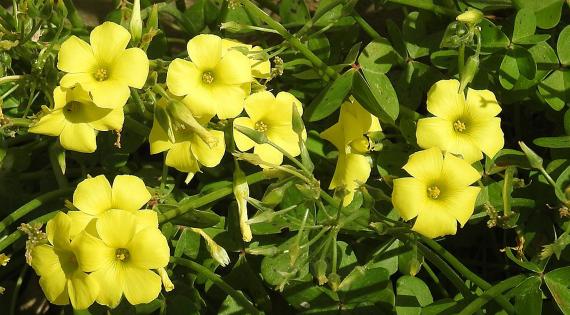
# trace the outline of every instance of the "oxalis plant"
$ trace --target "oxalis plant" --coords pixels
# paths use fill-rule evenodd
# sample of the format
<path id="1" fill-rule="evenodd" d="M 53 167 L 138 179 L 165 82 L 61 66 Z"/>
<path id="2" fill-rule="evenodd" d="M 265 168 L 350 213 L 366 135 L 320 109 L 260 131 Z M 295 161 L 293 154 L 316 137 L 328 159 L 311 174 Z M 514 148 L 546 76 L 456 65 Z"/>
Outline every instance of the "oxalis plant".
<path id="1" fill-rule="evenodd" d="M 570 314 L 570 134 L 570 2 L 562 0 L 399 0 L 355 1 L 248 0 L 144 1 L 3 0 L 0 9 L 0 272 L 1 314 L 480 314 Z"/>

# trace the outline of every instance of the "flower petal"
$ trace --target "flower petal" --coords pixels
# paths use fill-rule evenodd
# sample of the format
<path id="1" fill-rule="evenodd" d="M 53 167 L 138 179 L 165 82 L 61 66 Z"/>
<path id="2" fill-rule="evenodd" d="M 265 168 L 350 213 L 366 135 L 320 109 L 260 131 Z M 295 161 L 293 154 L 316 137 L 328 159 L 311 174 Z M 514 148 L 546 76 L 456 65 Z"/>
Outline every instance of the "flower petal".
<path id="1" fill-rule="evenodd" d="M 196 97 L 187 96 L 182 99 L 182 103 L 184 103 L 190 110 L 195 118 L 199 123 L 204 125 L 208 123 L 216 114 L 216 108 L 210 104 L 203 101 L 196 101 Z M 201 88 L 193 91 L 192 94 L 196 94 L 197 90 L 205 90 Z"/>
<path id="2" fill-rule="evenodd" d="M 240 151 L 246 151 L 254 147 L 256 143 L 248 137 L 240 132 L 234 129 L 234 133 L 233 134 L 236 145 Z M 239 117 L 233 120 L 234 126 L 241 126 L 249 128 L 254 130 L 254 122 L 248 117 Z"/>
<path id="3" fill-rule="evenodd" d="M 87 228 L 87 227 L 92 221 L 96 219 L 96 217 L 88 214 L 82 211 L 68 211 L 67 215 L 68 215 L 71 221 L 70 238 L 73 239 L 80 233 Z M 96 234 L 96 230 L 92 231 L 87 231 L 93 234 Z"/>
<path id="4" fill-rule="evenodd" d="M 370 157 L 364 155 L 358 154 L 346 154 L 346 162 L 344 178 L 344 184 L 349 191 L 353 191 L 367 181 L 370 175 L 371 171 L 371 161 Z"/>
<path id="5" fill-rule="evenodd" d="M 43 244 L 34 247 L 31 254 L 32 258 L 31 265 L 37 274 L 41 276 L 46 275 L 52 274 L 62 269 L 60 264 L 58 255 L 55 252 L 54 248 L 51 246 Z"/>
<path id="6" fill-rule="evenodd" d="M 460 83 L 456 80 L 440 80 L 433 85 L 428 92 L 427 101 L 427 108 L 429 112 L 436 116 L 453 121 L 463 114 L 465 106 L 465 99 L 462 92 L 459 91 Z"/>
<path id="7" fill-rule="evenodd" d="M 53 247 L 46 245 L 40 245 L 34 247 L 32 250 L 32 262 L 31 264 L 35 271 L 40 277 L 40 285 L 46 296 L 53 304 L 68 304 L 69 301 L 66 290 L 66 277 L 60 263 L 58 255 L 55 252 Z"/>
<path id="8" fill-rule="evenodd" d="M 58 212 L 55 217 L 48 221 L 46 228 L 46 232 L 48 240 L 55 248 L 62 249 L 70 249 L 70 236 L 71 220 L 66 214 L 62 212 Z"/>
<path id="9" fill-rule="evenodd" d="M 161 280 L 160 276 L 151 270 L 128 266 L 125 266 L 124 273 L 124 294 L 129 303 L 134 305 L 148 303 L 157 298 L 161 290 Z"/>
<path id="10" fill-rule="evenodd" d="M 143 209 L 135 212 L 134 213 L 137 217 L 137 225 L 135 233 L 137 233 L 141 230 L 149 227 L 154 228 L 158 228 L 158 215 L 156 211 L 147 209 Z"/>
<path id="11" fill-rule="evenodd" d="M 186 95 L 192 93 L 202 84 L 201 73 L 197 68 L 195 64 L 186 60 L 177 58 L 171 62 L 168 68 L 166 81 L 169 91 L 175 95 L 180 96 Z"/>
<path id="12" fill-rule="evenodd" d="M 115 261 L 115 249 L 108 246 L 100 239 L 95 237 L 89 233 L 83 231 L 73 239 L 72 244 L 80 268 L 85 272 L 90 272 L 105 269 Z"/>
<path id="13" fill-rule="evenodd" d="M 152 197 L 145 185 L 142 179 L 131 175 L 119 175 L 114 178 L 112 189 L 112 207 L 116 209 L 135 211 L 139 209 L 149 201 Z"/>
<path id="14" fill-rule="evenodd" d="M 167 240 L 157 227 L 147 227 L 136 233 L 131 243 L 129 244 L 128 249 L 130 254 L 129 263 L 131 263 L 137 267 L 147 269 L 156 269 L 167 266 L 170 255 L 170 251 Z"/>
<path id="15" fill-rule="evenodd" d="M 130 48 L 123 51 L 115 60 L 110 70 L 110 79 L 122 82 L 133 88 L 141 89 L 146 82 L 149 70 L 149 61 L 144 51 L 139 48 Z"/>
<path id="16" fill-rule="evenodd" d="M 426 201 L 426 194 L 427 188 L 426 184 L 415 178 L 411 177 L 404 178 L 398 178 L 393 181 L 392 203 L 402 218 L 406 221 L 410 220 L 418 215 L 419 211 L 425 207 Z"/>
<path id="17" fill-rule="evenodd" d="M 474 90 L 469 88 L 467 93 L 466 104 L 468 114 L 472 117 L 479 119 L 484 119 L 488 118 L 493 117 L 500 113 L 502 109 L 500 105 L 499 105 L 493 92 L 486 90 Z"/>
<path id="18" fill-rule="evenodd" d="M 302 104 L 295 96 L 290 93 L 286 92 L 279 92 L 275 97 L 276 102 L 280 108 L 286 108 L 291 105 L 295 106 L 299 115 L 303 115 L 303 108 Z"/>
<path id="19" fill-rule="evenodd" d="M 203 71 L 208 70 L 213 70 L 220 61 L 222 52 L 222 41 L 220 37 L 212 34 L 201 34 L 192 38 L 187 45 L 188 54 L 192 62 L 196 64 L 197 68 Z"/>
<path id="20" fill-rule="evenodd" d="M 203 165 L 207 167 L 213 167 L 219 164 L 225 152 L 224 132 L 216 130 L 210 130 L 209 132 L 218 140 L 217 144 L 211 149 L 198 135 L 193 135 L 190 147 L 195 158 Z"/>
<path id="21" fill-rule="evenodd" d="M 280 165 L 283 161 L 283 154 L 272 146 L 268 144 L 257 144 L 254 148 L 254 154 L 257 154 L 263 161 L 277 165 Z M 264 167 L 263 165 L 260 166 Z"/>
<path id="22" fill-rule="evenodd" d="M 271 105 L 275 102 L 275 98 L 271 92 L 267 91 L 263 91 L 252 94 L 245 99 L 244 106 L 246 112 L 249 117 L 255 122 L 262 120 L 267 117 L 273 115 L 278 115 L 281 113 L 275 113 L 274 111 L 275 107 Z"/>
<path id="23" fill-rule="evenodd" d="M 129 31 L 123 27 L 113 22 L 104 22 L 104 23 L 94 28 L 90 35 L 90 40 L 91 46 L 98 63 L 110 65 L 124 51 L 131 38 Z"/>
<path id="24" fill-rule="evenodd" d="M 84 89 L 89 91 L 98 83 L 90 73 L 68 73 L 63 76 L 60 81 L 60 85 L 65 88 L 72 88 L 78 84 Z"/>
<path id="25" fill-rule="evenodd" d="M 174 144 L 170 142 L 169 138 L 165 131 L 162 128 L 156 119 L 154 119 L 152 128 L 149 137 L 150 150 L 150 154 L 156 154 L 165 151 L 169 150 Z"/>
<path id="26" fill-rule="evenodd" d="M 95 177 L 86 179 L 79 183 L 73 195 L 73 205 L 85 213 L 92 215 L 98 215 L 110 209 L 112 205 L 112 190 L 110 184 L 104 175 L 100 175 Z"/>
<path id="27" fill-rule="evenodd" d="M 215 101 L 216 106 L 217 110 L 217 114 L 218 118 L 223 119 L 233 118 L 239 115 L 243 111 L 244 105 L 244 100 L 246 96 L 246 93 L 243 87 L 239 86 L 217 85 L 214 84 L 212 87 L 212 95 Z"/>
<path id="28" fill-rule="evenodd" d="M 293 156 L 296 156 L 300 154 L 299 139 L 298 135 L 294 132 L 291 125 L 287 126 L 272 126 L 268 129 L 267 133 L 267 137 L 273 142 Z"/>
<path id="29" fill-rule="evenodd" d="M 57 65 L 58 69 L 67 72 L 72 73 L 91 72 L 97 63 L 90 45 L 84 41 L 73 35 L 64 41 L 61 45 L 58 54 L 58 61 Z"/>
<path id="30" fill-rule="evenodd" d="M 124 121 L 124 112 L 122 106 L 114 109 L 106 109 L 97 107 L 93 104 L 88 110 L 95 119 L 91 120 L 89 124 L 95 129 L 101 131 L 116 130 L 118 131 L 122 129 Z M 95 112 L 99 112 L 95 115 Z"/>
<path id="31" fill-rule="evenodd" d="M 91 153 L 95 151 L 97 147 L 96 142 L 96 132 L 89 124 L 85 123 L 77 123 L 79 124 L 68 123 L 62 131 L 60 137 L 60 142 L 63 148 L 79 152 L 86 153 Z"/>
<path id="32" fill-rule="evenodd" d="M 235 85 L 251 82 L 252 80 L 250 61 L 247 56 L 236 50 L 229 50 L 216 65 L 213 71 L 216 82 L 221 82 L 222 84 Z"/>
<path id="33" fill-rule="evenodd" d="M 456 137 L 452 122 L 442 118 L 436 117 L 430 117 L 428 118 L 419 119 L 417 124 L 416 135 L 418 145 L 422 148 L 426 149 L 434 147 L 438 147 L 442 150 L 449 150 L 450 148 L 455 142 Z"/>
<path id="34" fill-rule="evenodd" d="M 195 173 L 199 171 L 199 166 L 196 160 L 191 151 L 191 145 L 189 141 L 185 141 L 183 142 L 174 144 L 167 154 L 165 161 L 166 165 L 173 167 L 182 172 Z"/>
<path id="35" fill-rule="evenodd" d="M 91 275 L 99 285 L 100 289 L 99 293 L 96 299 L 97 303 L 114 308 L 119 305 L 123 292 L 123 288 L 125 284 L 124 274 L 124 270 L 120 263 L 115 263 L 107 264 L 107 266 L 92 273 Z"/>
<path id="36" fill-rule="evenodd" d="M 478 121 L 473 123 L 467 134 L 471 137 L 472 141 L 488 156 L 492 159 L 504 146 L 504 135 L 501 128 L 501 119 L 497 117 L 496 117 L 483 121 Z"/>
<path id="37" fill-rule="evenodd" d="M 338 123 L 337 123 L 332 126 L 325 130 L 326 131 L 321 132 L 320 137 L 330 142 L 336 147 L 339 152 L 339 154 L 345 152 L 345 148 L 343 128 L 342 124 Z"/>
<path id="38" fill-rule="evenodd" d="M 408 162 L 403 167 L 408 173 L 426 184 L 430 184 L 434 181 L 440 178 L 443 165 L 443 154 L 439 148 L 432 148 L 414 153 L 410 156 Z"/>
<path id="39" fill-rule="evenodd" d="M 481 187 L 475 187 L 469 186 L 462 189 L 453 190 L 445 193 L 445 195 L 442 195 L 443 199 L 441 200 L 447 210 L 448 214 L 456 219 L 460 224 L 462 228 L 469 219 L 473 213 L 476 200 L 481 190 Z"/>
<path id="40" fill-rule="evenodd" d="M 59 305 L 65 305 L 69 304 L 69 297 L 67 287 L 67 281 L 64 271 L 60 269 L 52 273 L 44 275 L 40 278 L 39 282 L 40 286 L 46 297 L 52 304 Z"/>
<path id="41" fill-rule="evenodd" d="M 474 142 L 474 139 L 467 134 L 457 134 L 455 138 L 455 142 L 451 145 L 449 147 L 447 151 L 454 154 L 459 155 L 466 161 L 471 164 L 483 158 L 482 152 L 477 143 Z"/>
<path id="42" fill-rule="evenodd" d="M 28 131 L 31 133 L 42 134 L 52 136 L 59 136 L 65 127 L 67 122 L 63 113 L 61 110 L 55 110 L 41 117 L 39 121 L 31 125 Z"/>
<path id="43" fill-rule="evenodd" d="M 92 96 L 94 103 L 99 107 L 112 109 L 124 106 L 130 96 L 130 90 L 127 84 L 117 80 L 110 79 L 105 81 L 95 82 L 89 90 Z"/>
<path id="44" fill-rule="evenodd" d="M 90 275 L 88 275 L 78 269 L 71 277 L 68 282 L 68 292 L 71 303 L 74 309 L 86 309 L 93 304 L 96 298 L 99 293 L 99 286 L 97 281 Z"/>
<path id="45" fill-rule="evenodd" d="M 132 212 L 124 210 L 113 209 L 106 212 L 100 216 L 96 223 L 97 231 L 101 239 L 106 245 L 115 249 L 122 248 L 126 248 L 132 239 L 136 229 L 136 220 L 137 218 Z"/>
<path id="46" fill-rule="evenodd" d="M 455 187 L 463 188 L 472 184 L 481 178 L 480 173 L 466 161 L 453 155 L 449 153 L 445 153 L 445 156 L 441 173 L 441 178 L 444 180 L 446 188 L 457 188 Z"/>
<path id="47" fill-rule="evenodd" d="M 440 236 L 456 234 L 457 226 L 456 219 L 449 215 L 446 209 L 440 206 L 437 206 L 437 202 L 430 202 L 426 207 L 419 212 L 412 230 L 417 232 L 429 238 L 435 238 Z"/>

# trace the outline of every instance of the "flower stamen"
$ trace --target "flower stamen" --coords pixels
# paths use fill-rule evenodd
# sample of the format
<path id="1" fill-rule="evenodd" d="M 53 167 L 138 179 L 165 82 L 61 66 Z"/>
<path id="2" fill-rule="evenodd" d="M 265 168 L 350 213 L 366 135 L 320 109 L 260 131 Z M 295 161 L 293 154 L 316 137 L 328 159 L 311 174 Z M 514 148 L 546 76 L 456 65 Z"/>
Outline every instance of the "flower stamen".
<path id="1" fill-rule="evenodd" d="M 120 248 L 116 250 L 115 255 L 117 259 L 123 262 L 127 261 L 129 259 L 130 255 L 129 251 L 127 249 L 123 248 Z"/>
<path id="2" fill-rule="evenodd" d="M 460 132 L 464 132 L 466 130 L 466 126 L 464 122 L 458 119 L 453 123 L 453 127 L 455 131 Z"/>
<path id="3" fill-rule="evenodd" d="M 94 75 L 95 80 L 100 81 L 104 81 L 108 79 L 109 77 L 109 73 L 107 69 L 103 68 L 98 68 Z"/>
<path id="4" fill-rule="evenodd" d="M 428 196 L 432 199 L 438 199 L 440 195 L 441 191 L 440 190 L 437 186 L 432 186 L 427 188 L 427 192 Z"/>
<path id="5" fill-rule="evenodd" d="M 202 75 L 202 82 L 205 84 L 209 84 L 213 83 L 214 79 L 214 75 L 213 72 L 209 71 L 205 71 Z"/>
<path id="6" fill-rule="evenodd" d="M 267 131 L 268 130 L 268 126 L 262 121 L 257 121 L 254 126 L 254 128 L 255 130 L 263 133 Z"/>

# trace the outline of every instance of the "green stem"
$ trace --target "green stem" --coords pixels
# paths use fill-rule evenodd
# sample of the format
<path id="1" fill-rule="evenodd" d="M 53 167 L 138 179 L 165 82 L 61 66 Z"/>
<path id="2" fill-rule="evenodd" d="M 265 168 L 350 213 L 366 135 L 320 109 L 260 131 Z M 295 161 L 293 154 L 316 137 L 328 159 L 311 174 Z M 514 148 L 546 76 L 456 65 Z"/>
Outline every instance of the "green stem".
<path id="1" fill-rule="evenodd" d="M 314 237 L 306 243 L 300 246 L 300 249 L 308 248 L 321 238 L 330 228 L 331 227 L 324 227 Z"/>
<path id="2" fill-rule="evenodd" d="M 428 263 L 424 262 L 423 265 L 424 268 L 432 280 L 436 285 L 440 291 L 440 292 L 445 298 L 449 298 L 449 294 L 445 288 L 444 288 L 439 279 L 432 269 L 431 268 Z"/>
<path id="3" fill-rule="evenodd" d="M 354 19 L 364 32 L 368 34 L 368 36 L 374 40 L 378 40 L 382 38 L 382 36 L 361 16 L 353 9 L 352 14 L 352 16 Z"/>
<path id="4" fill-rule="evenodd" d="M 0 243 L 0 252 L 15 242 L 21 237 L 25 235 L 22 231 L 18 230 L 17 230 L 1 240 Z M 30 226 L 31 225 L 39 223 L 44 223 L 46 222 L 55 216 L 58 212 L 59 211 L 54 211 L 49 213 L 35 219 L 29 222 Z"/>
<path id="5" fill-rule="evenodd" d="M 255 308 L 255 307 L 244 295 L 233 288 L 227 283 L 218 275 L 214 273 L 207 268 L 193 261 L 186 259 L 174 257 L 170 257 L 170 262 L 181 265 L 190 269 L 196 272 L 205 277 L 216 285 L 226 293 L 232 297 L 239 304 L 246 309 L 248 314 L 261 314 L 261 312 Z"/>
<path id="6" fill-rule="evenodd" d="M 184 214 L 189 211 L 203 206 L 227 196 L 233 193 L 233 183 L 229 182 L 226 186 L 221 187 L 210 193 L 202 196 L 198 198 L 192 199 L 180 204 L 176 209 L 173 209 L 158 215 L 159 222 L 162 223 L 170 220 Z M 261 181 L 265 179 L 263 172 L 259 172 L 248 176 L 246 178 L 249 185 L 251 185 Z"/>
<path id="7" fill-rule="evenodd" d="M 0 79 L 0 84 L 3 84 L 8 82 L 15 81 L 22 79 L 26 76 L 24 75 L 10 75 L 12 76 L 8 76 L 2 77 Z"/>
<path id="8" fill-rule="evenodd" d="M 0 222 L 0 233 L 2 232 L 11 224 L 47 202 L 60 197 L 65 196 L 69 194 L 73 191 L 73 188 L 63 188 L 56 190 L 52 191 L 37 197 L 20 207 L 14 211 Z"/>
<path id="9" fill-rule="evenodd" d="M 458 72 L 461 74 L 463 70 L 465 61 L 465 45 L 463 44 L 461 44 L 458 50 Z"/>
<path id="10" fill-rule="evenodd" d="M 339 5 L 343 4 L 347 1 L 345 0 L 334 0 L 324 5 L 319 7 L 317 11 L 309 21 L 303 25 L 303 26 L 295 35 L 300 38 L 301 37 L 307 33 L 314 25 L 318 20 L 331 10 L 338 6 Z"/>
<path id="11" fill-rule="evenodd" d="M 65 164 L 65 152 L 61 146 L 60 147 L 59 141 L 55 141 L 49 148 L 49 158 L 53 173 L 55 177 L 58 187 L 63 188 L 69 187 L 68 181 L 64 174 L 65 166 L 64 164 L 64 169 L 62 169 L 59 163 L 58 158 L 58 154 L 64 154 L 63 158 Z"/>
<path id="12" fill-rule="evenodd" d="M 505 175 L 502 192 L 503 203 L 503 207 L 504 215 L 508 217 L 511 213 L 511 192 L 513 184 L 513 180 L 515 168 L 514 166 L 508 166 L 505 172 Z"/>
<path id="13" fill-rule="evenodd" d="M 494 299 L 496 300 L 500 297 L 502 297 L 502 293 L 514 287 L 523 281 L 527 277 L 524 275 L 517 275 L 502 281 L 488 289 L 475 299 L 462 310 L 458 315 L 469 315 L 481 310 L 484 305 L 490 301 Z"/>
<path id="14" fill-rule="evenodd" d="M 337 72 L 326 64 L 320 59 L 306 46 L 296 37 L 289 33 L 283 26 L 268 15 L 261 9 L 249 0 L 241 0 L 242 3 L 247 11 L 251 14 L 257 17 L 279 33 L 284 39 L 288 41 L 291 46 L 303 54 L 313 65 L 316 68 L 323 71 L 326 75 L 323 79 L 335 79 L 339 76 Z"/>
<path id="15" fill-rule="evenodd" d="M 387 0 L 390 2 L 409 6 L 430 11 L 441 14 L 450 16 L 455 17 L 461 13 L 453 9 L 433 4 L 433 1 L 417 0 Z"/>

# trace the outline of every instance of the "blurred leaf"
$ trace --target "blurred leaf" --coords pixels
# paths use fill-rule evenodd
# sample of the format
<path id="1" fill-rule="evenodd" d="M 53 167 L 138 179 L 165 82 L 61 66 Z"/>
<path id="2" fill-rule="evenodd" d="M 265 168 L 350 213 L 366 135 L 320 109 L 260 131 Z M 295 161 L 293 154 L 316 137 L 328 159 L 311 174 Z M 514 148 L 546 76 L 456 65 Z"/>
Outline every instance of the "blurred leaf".
<path id="1" fill-rule="evenodd" d="M 558 177 L 556 180 L 556 185 L 558 189 L 555 192 L 559 200 L 563 202 L 568 200 L 570 199 L 570 195 L 566 192 L 567 190 L 570 186 L 570 167 L 567 167 Z"/>
<path id="2" fill-rule="evenodd" d="M 309 106 L 305 114 L 305 115 L 309 121 L 317 121 L 326 118 L 338 109 L 347 96 L 352 86 L 353 78 L 356 71 L 351 68 L 327 86 L 320 95 L 316 97 L 314 101 Z"/>
<path id="3" fill-rule="evenodd" d="M 549 272 L 544 275 L 544 280 L 554 299 L 564 314 L 570 314 L 570 267 L 563 267 Z"/>

